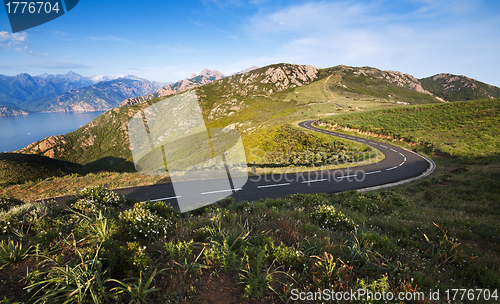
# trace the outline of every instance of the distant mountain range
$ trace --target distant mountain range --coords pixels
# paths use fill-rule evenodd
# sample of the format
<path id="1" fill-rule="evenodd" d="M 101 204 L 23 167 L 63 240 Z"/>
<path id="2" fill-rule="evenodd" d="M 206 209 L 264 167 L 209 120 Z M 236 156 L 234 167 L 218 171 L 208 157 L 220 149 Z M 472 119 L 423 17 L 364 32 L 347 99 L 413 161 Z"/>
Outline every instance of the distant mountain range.
<path id="1" fill-rule="evenodd" d="M 0 75 L 0 116 L 28 114 L 30 112 L 42 112 L 93 111 L 108 110 L 116 106 L 125 99 L 148 94 L 163 86 L 163 83 L 153 82 L 129 75 L 117 78 L 105 76 L 85 77 L 71 71 L 66 74 L 60 75 L 45 74 L 34 76 L 24 73 L 14 76 Z"/>

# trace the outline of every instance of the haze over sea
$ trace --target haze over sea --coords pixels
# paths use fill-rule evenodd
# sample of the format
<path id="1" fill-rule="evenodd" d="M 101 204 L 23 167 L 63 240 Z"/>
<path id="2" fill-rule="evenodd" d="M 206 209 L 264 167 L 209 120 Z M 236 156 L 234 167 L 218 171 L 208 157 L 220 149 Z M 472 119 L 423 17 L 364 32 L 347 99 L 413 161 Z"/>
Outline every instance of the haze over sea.
<path id="1" fill-rule="evenodd" d="M 11 116 L 7 117 L 0 117 L 0 152 L 12 152 L 23 148 L 34 142 L 41 140 L 49 136 L 56 135 L 62 135 L 71 132 L 88 123 L 103 113 L 102 110 L 98 112 L 78 113 L 67 113 L 63 112 L 51 113 L 36 113 L 28 115 Z"/>

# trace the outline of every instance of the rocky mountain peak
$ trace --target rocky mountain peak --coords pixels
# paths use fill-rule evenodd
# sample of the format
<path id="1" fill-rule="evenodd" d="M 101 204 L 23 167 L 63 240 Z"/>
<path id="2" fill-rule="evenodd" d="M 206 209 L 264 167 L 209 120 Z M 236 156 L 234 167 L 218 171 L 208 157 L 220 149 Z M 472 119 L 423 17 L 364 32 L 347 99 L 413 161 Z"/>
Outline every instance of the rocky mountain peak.
<path id="1" fill-rule="evenodd" d="M 216 70 L 212 70 L 204 69 L 205 70 L 201 71 L 200 76 L 207 77 L 212 77 L 216 79 L 214 80 L 218 80 L 221 79 L 225 77 L 220 71 Z"/>

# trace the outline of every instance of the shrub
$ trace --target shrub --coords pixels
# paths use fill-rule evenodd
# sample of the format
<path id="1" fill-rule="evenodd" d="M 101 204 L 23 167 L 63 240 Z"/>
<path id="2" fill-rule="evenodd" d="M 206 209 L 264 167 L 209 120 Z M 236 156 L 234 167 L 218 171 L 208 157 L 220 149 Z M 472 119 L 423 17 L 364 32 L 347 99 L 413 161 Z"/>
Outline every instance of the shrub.
<path id="1" fill-rule="evenodd" d="M 82 211 L 88 214 L 96 214 L 100 211 L 105 213 L 110 212 L 116 209 L 121 207 L 126 201 L 123 195 L 119 194 L 100 186 L 92 187 L 86 188 L 80 192 L 77 196 L 76 202 L 72 204 L 72 207 Z"/>
<path id="2" fill-rule="evenodd" d="M 23 202 L 17 199 L 13 198 L 0 198 L 0 211 L 9 211 L 10 208 L 23 204 Z"/>
<path id="3" fill-rule="evenodd" d="M 327 230 L 334 229 L 347 229 L 352 230 L 355 226 L 354 222 L 341 212 L 340 211 L 336 211 L 334 207 L 329 205 L 321 205 L 315 209 L 315 210 L 311 215 L 312 220 L 320 227 Z"/>
<path id="4" fill-rule="evenodd" d="M 174 226 L 175 220 L 175 215 L 165 218 L 157 214 L 154 210 L 156 208 L 150 208 L 150 203 L 146 202 L 139 202 L 134 204 L 133 208 L 122 212 L 119 214 L 119 218 L 124 224 L 130 235 L 136 237 L 142 237 L 151 239 L 155 239 L 169 234 Z"/>
<path id="5" fill-rule="evenodd" d="M 82 263 L 77 263 L 73 268 L 68 265 L 60 267 L 60 266 L 51 267 L 42 273 L 42 279 L 26 287 L 32 296 L 33 303 L 45 303 L 66 301 L 63 303 L 98 303 L 107 302 L 115 296 L 106 289 L 105 284 L 109 275 L 108 270 L 103 269 L 102 264 L 98 256 L 99 249 L 93 259 Z"/>
<path id="6" fill-rule="evenodd" d="M 305 258 L 303 253 L 299 250 L 295 248 L 287 246 L 282 243 L 276 247 L 276 245 L 266 246 L 269 252 L 271 257 L 282 265 L 288 267 L 302 270 L 304 264 Z"/>
<path id="7" fill-rule="evenodd" d="M 171 241 L 164 244 L 164 247 L 166 251 L 169 255 L 171 259 L 183 261 L 181 260 L 188 259 L 192 256 L 192 251 L 191 247 L 193 242 L 193 240 L 187 242 L 185 241 Z"/>
<path id="8" fill-rule="evenodd" d="M 26 257 L 28 253 L 31 248 L 31 246 L 27 248 L 23 248 L 23 244 L 20 242 L 15 242 L 12 240 L 7 241 L 0 241 L 0 269 L 8 265 L 13 265 L 18 263 Z"/>

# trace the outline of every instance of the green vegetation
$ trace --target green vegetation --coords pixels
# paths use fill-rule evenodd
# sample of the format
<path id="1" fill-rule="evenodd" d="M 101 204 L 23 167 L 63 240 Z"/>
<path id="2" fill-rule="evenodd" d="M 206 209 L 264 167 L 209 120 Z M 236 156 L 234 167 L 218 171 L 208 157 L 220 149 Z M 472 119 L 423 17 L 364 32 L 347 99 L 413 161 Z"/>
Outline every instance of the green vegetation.
<path id="1" fill-rule="evenodd" d="M 363 68 L 353 68 L 341 66 L 331 68 L 322 70 L 324 75 L 333 74 L 332 80 L 327 87 L 329 91 L 337 92 L 342 95 L 348 98 L 358 99 L 363 98 L 370 98 L 374 101 L 390 101 L 394 102 L 398 101 L 413 104 L 418 104 L 435 103 L 439 101 L 436 98 L 430 95 L 416 91 L 406 83 L 397 84 L 397 82 L 387 81 L 392 78 L 387 76 L 387 72 L 372 68 L 365 67 Z"/>
<path id="2" fill-rule="evenodd" d="M 425 154 L 436 162 L 437 168 L 429 178 L 389 189 L 366 192 L 349 191 L 337 194 L 298 194 L 276 199 L 238 202 L 228 199 L 182 215 L 163 202 L 134 202 L 106 189 L 165 182 L 166 177 L 147 177 L 134 173 L 103 172 L 46 179 L 0 188 L 0 224 L 0 294 L 7 295 L 3 303 L 18 301 L 33 303 L 53 302 L 106 303 L 196 303 L 215 295 L 210 289 L 224 290 L 211 301 L 222 301 L 226 295 L 253 302 L 288 302 L 294 289 L 313 292 L 325 289 L 344 292 L 359 288 L 382 292 L 442 291 L 454 288 L 486 288 L 492 291 L 500 289 L 500 190 L 499 99 L 494 99 L 408 107 L 395 104 L 396 99 L 414 103 L 432 102 L 429 95 L 421 95 L 393 83 L 380 83 L 382 72 L 374 69 L 337 67 L 320 71 L 319 81 L 259 97 L 275 87 L 264 86 L 234 95 L 244 101 L 244 107 L 230 115 L 231 102 L 219 118 L 207 119 L 208 127 L 221 127 L 233 124 L 242 134 L 248 157 L 262 156 L 254 147 L 270 153 L 267 160 L 248 159 L 269 166 L 297 166 L 295 159 L 280 157 L 308 150 L 316 156 L 313 161 L 297 158 L 300 164 L 309 168 L 336 160 L 345 153 L 346 165 L 376 152 L 364 146 L 299 129 L 289 124 L 300 119 L 314 118 L 335 111 L 336 115 L 321 120 L 320 125 L 344 129 L 340 132 L 359 132 Z M 112 110 L 85 127 L 65 136 L 66 144 L 55 147 L 55 153 L 90 169 L 106 168 L 118 171 L 130 171 L 131 159 L 127 149 L 126 122 L 146 104 Z M 234 87 L 225 79 L 200 88 L 203 112 L 206 118 L 216 106 L 229 100 Z M 52 203 L 32 203 L 36 198 L 78 193 L 64 208 Z"/>
<path id="3" fill-rule="evenodd" d="M 500 149 L 500 103 L 500 99 L 490 99 L 486 100 L 461 102 L 388 110 L 382 110 L 365 113 L 357 113 L 342 115 L 321 119 L 320 121 L 331 125 L 336 124 L 341 127 L 360 130 L 364 132 L 370 132 L 411 143 L 422 145 L 455 156 L 461 156 L 466 157 L 496 155 Z"/>
<path id="4" fill-rule="evenodd" d="M 500 98 L 500 88 L 492 86 L 464 76 L 459 76 L 448 74 L 440 74 L 428 78 L 420 79 L 420 81 L 425 89 L 431 92 L 435 95 L 442 98 L 447 101 L 455 101 L 476 100 L 490 98 Z"/>
<path id="5" fill-rule="evenodd" d="M 10 299 L 35 304 L 49 299 L 55 303 L 67 300 L 85 303 L 126 302 L 153 303 L 160 301 L 188 303 L 199 301 L 205 297 L 203 286 L 214 280 L 220 284 L 223 277 L 230 280 L 227 291 L 237 297 L 254 301 L 288 302 L 294 288 L 306 291 L 324 290 L 347 291 L 353 288 L 367 288 L 373 291 L 411 292 L 453 288 L 500 288 L 498 253 L 500 230 L 497 204 L 485 204 L 487 200 L 500 201 L 500 195 L 493 180 L 477 179 L 485 173 L 472 171 L 466 176 L 441 169 L 433 178 L 388 190 L 381 190 L 365 193 L 350 191 L 337 194 L 293 195 L 278 199 L 249 202 L 237 202 L 227 199 L 191 213 L 179 214 L 161 202 L 125 202 L 118 206 L 105 201 L 114 194 L 102 189 L 88 189 L 82 192 L 102 193 L 92 197 L 108 211 L 86 216 L 61 207 L 52 208 L 46 215 L 20 223 L 12 219 L 18 215 L 12 213 L 1 218 L 22 234 L 4 233 L 2 237 L 11 239 L 0 244 L 7 247 L 7 242 L 30 249 L 36 259 L 17 259 L 4 267 L 3 272 L 20 266 L 29 271 L 5 283 L 11 284 L 20 279 L 28 294 Z M 170 222 L 168 234 L 138 233 L 139 224 L 154 224 L 159 219 Z M 136 223 L 121 215 L 138 210 L 147 210 L 148 214 L 139 221 L 140 213 L 134 214 Z M 477 197 L 475 201 L 457 193 L 465 190 Z M 151 222 L 146 218 L 152 215 L 157 218 Z M 108 232 L 96 234 L 96 229 Z"/>
<path id="6" fill-rule="evenodd" d="M 86 188 L 64 208 L 32 203 L 24 204 L 18 200 L 3 200 L 0 219 L 2 246 L 20 248 L 18 257 L 5 265 L 0 275 L 17 268 L 29 270 L 3 281 L 19 290 L 11 301 L 35 302 L 44 299 L 70 299 L 101 303 L 108 299 L 115 302 L 198 302 L 207 297 L 207 289 L 224 286 L 224 294 L 251 301 L 288 302 L 294 289 L 312 292 L 325 289 L 342 292 L 363 287 L 372 291 L 425 292 L 458 288 L 485 288 L 493 291 L 500 288 L 500 225 L 497 219 L 500 215 L 498 181 L 500 177 L 496 130 L 491 126 L 498 125 L 499 100 L 484 100 L 337 115 L 322 122 L 379 134 L 378 140 L 391 142 L 426 154 L 436 162 L 437 168 L 430 178 L 384 190 L 365 192 L 348 191 L 337 194 L 298 194 L 277 199 L 238 203 L 228 199 L 190 213 L 180 214 L 162 202 L 130 202 L 102 188 Z M 328 142 L 290 126 L 278 126 L 275 130 L 284 151 L 293 151 L 303 145 L 327 150 L 341 147 L 344 143 Z M 454 131 L 459 145 L 451 145 L 441 139 Z M 114 173 L 100 173 L 94 179 L 114 179 Z M 474 140 L 484 134 L 482 146 Z"/>
<path id="7" fill-rule="evenodd" d="M 50 177 L 59 177 L 74 173 L 84 173 L 88 172 L 83 166 L 76 164 L 52 159 L 47 157 L 36 155 L 29 155 L 13 153 L 0 153 L 0 187 L 15 184 L 23 183 L 26 181 L 40 181 Z"/>

